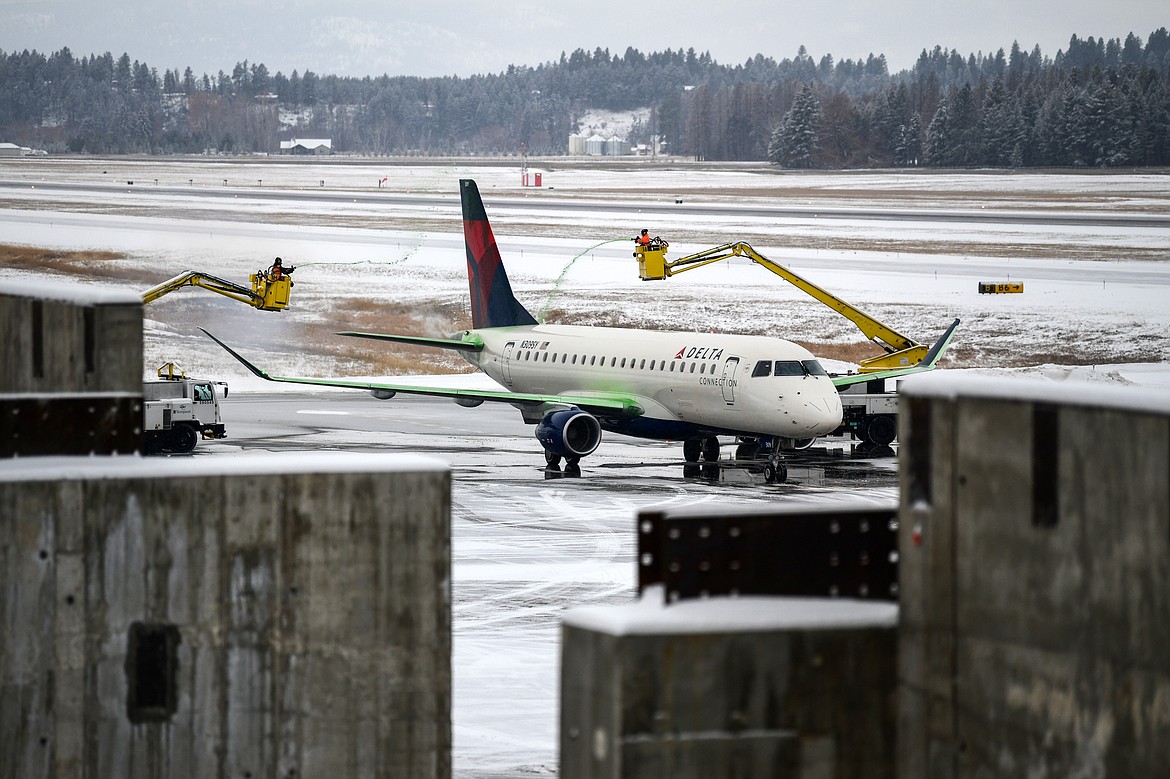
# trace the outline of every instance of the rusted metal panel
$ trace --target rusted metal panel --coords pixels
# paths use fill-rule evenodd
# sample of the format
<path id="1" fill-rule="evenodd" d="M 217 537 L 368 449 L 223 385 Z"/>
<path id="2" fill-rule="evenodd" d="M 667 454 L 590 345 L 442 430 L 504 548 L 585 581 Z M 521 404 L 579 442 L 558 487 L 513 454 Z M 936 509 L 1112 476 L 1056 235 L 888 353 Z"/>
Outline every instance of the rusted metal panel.
<path id="1" fill-rule="evenodd" d="M 141 396 L 118 393 L 92 393 L 75 395 L 0 395 L 0 457 L 88 454 L 124 454 L 141 453 L 143 446 Z"/>

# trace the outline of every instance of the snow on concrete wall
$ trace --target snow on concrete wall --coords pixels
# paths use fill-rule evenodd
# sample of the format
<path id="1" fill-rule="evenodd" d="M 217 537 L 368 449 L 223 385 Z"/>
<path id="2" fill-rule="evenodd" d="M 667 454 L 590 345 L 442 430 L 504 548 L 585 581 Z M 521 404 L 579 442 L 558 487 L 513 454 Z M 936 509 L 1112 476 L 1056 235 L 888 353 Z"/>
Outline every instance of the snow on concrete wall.
<path id="1" fill-rule="evenodd" d="M 902 778 L 1002 775 L 1041 776 L 1154 776 L 1170 765 L 1170 455 L 1170 417 L 1164 401 L 1143 390 L 1075 393 L 1068 386 L 1044 393 L 1033 383 L 1000 380 L 905 382 L 901 430 L 901 581 L 899 766 Z"/>
<path id="2" fill-rule="evenodd" d="M 281 457 L 278 468 L 261 458 L 220 458 L 195 470 L 131 458 L 32 458 L 19 460 L 19 478 L 0 478 L 0 707 L 0 748 L 6 777 L 84 775 L 152 778 L 202 776 L 449 776 L 451 733 L 449 471 L 440 465 L 365 455 L 337 461 L 306 454 Z M 31 473 L 39 466 L 57 476 Z"/>

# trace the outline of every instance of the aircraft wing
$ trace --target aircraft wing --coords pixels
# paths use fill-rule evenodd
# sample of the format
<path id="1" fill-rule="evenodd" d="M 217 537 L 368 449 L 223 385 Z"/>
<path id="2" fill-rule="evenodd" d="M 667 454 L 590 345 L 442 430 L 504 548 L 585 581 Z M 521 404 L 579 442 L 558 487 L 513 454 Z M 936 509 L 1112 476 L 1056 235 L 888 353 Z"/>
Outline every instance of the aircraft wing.
<path id="1" fill-rule="evenodd" d="M 915 365 L 875 372 L 843 375 L 832 377 L 833 385 L 839 389 L 852 385 L 880 379 L 893 378 L 933 370 L 948 348 L 960 321 L 957 317 L 943 335 L 935 342 L 921 361 Z"/>
<path id="2" fill-rule="evenodd" d="M 509 403 L 518 407 L 528 405 L 551 405 L 574 406 L 600 417 L 615 418 L 628 418 L 640 416 L 645 412 L 633 396 L 613 393 L 604 393 L 584 395 L 519 393 L 506 391 L 448 388 L 342 379 L 274 376 L 255 365 L 205 329 L 198 328 L 247 368 L 255 375 L 267 381 L 366 390 L 380 390 L 388 392 L 450 398 L 454 400 Z"/>
<path id="3" fill-rule="evenodd" d="M 469 334 L 465 340 L 446 339 L 386 334 L 346 331 L 335 333 L 342 336 L 362 338 L 421 346 L 452 349 L 460 351 L 478 352 L 483 350 L 483 340 L 477 335 Z"/>

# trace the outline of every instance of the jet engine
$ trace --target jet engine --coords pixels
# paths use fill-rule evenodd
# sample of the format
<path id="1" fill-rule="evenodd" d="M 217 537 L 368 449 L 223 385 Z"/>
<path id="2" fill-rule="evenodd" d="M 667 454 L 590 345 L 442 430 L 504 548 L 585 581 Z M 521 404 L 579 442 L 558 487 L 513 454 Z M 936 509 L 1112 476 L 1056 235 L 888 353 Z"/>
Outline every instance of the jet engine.
<path id="1" fill-rule="evenodd" d="M 576 407 L 548 412 L 536 427 L 535 436 L 549 454 L 573 460 L 589 455 L 597 448 L 601 439 L 601 426 L 597 419 L 588 413 Z"/>
<path id="2" fill-rule="evenodd" d="M 396 395 L 395 391 L 380 389 L 370 390 L 372 396 L 380 400 L 387 400 L 392 398 Z"/>

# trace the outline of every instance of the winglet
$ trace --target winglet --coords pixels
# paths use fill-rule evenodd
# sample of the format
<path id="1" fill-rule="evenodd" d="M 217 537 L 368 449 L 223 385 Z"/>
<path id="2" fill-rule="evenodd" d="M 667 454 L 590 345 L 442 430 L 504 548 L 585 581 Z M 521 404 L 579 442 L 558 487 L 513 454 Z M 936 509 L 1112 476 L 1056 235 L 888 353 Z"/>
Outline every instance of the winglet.
<path id="1" fill-rule="evenodd" d="M 250 371 L 255 375 L 265 380 L 274 381 L 266 372 L 254 365 L 218 338 L 206 330 L 200 327 L 199 329 L 246 367 Z"/>
<path id="2" fill-rule="evenodd" d="M 960 319 L 956 318 L 952 324 L 936 342 L 932 345 L 930 349 L 924 357 L 922 363 L 926 365 L 933 366 L 945 353 L 954 335 L 954 333 L 960 323 Z"/>
<path id="3" fill-rule="evenodd" d="M 959 318 L 955 319 L 945 332 L 931 347 L 921 361 L 914 365 L 871 373 L 846 374 L 832 377 L 833 384 L 839 390 L 846 387 L 879 379 L 894 378 L 933 370 L 936 364 L 944 355 L 960 322 Z"/>

